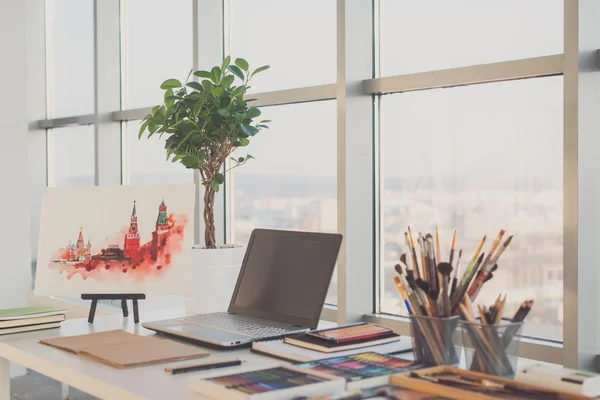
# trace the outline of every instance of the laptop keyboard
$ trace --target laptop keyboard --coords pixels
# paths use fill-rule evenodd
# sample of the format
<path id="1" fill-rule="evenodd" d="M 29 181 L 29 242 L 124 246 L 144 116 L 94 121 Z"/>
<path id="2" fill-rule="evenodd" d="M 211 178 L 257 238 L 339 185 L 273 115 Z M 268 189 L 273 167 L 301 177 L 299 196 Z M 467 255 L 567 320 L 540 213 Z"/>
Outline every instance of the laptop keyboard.
<path id="1" fill-rule="evenodd" d="M 266 325 L 251 322 L 238 319 L 228 314 L 207 314 L 205 315 L 199 315 L 183 318 L 181 320 L 189 323 L 212 327 L 224 330 L 231 331 L 254 337 L 279 336 L 300 330 L 292 328 L 288 329 Z"/>

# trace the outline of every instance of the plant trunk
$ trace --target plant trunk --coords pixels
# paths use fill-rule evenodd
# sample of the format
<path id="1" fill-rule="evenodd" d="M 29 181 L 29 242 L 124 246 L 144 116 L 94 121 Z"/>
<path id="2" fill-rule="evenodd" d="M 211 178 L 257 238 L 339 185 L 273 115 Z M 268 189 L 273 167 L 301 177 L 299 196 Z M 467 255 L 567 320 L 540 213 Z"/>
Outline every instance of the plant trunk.
<path id="1" fill-rule="evenodd" d="M 205 185 L 204 204 L 204 212 L 203 214 L 205 226 L 205 247 L 209 249 L 216 249 L 216 236 L 214 220 L 214 208 L 215 192 L 211 185 Z"/>

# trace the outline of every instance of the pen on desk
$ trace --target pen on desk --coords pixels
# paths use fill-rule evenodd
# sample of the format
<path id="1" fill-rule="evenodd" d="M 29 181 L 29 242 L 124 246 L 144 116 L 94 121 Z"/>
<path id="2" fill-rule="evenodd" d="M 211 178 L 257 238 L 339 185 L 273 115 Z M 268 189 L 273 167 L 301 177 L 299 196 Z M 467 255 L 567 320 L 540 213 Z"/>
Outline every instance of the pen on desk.
<path id="1" fill-rule="evenodd" d="M 235 360 L 225 360 L 209 362 L 197 364 L 190 364 L 178 367 L 165 368 L 165 371 L 170 373 L 174 375 L 175 374 L 198 371 L 220 368 L 232 366 L 236 366 L 241 365 L 244 361 L 237 359 Z"/>

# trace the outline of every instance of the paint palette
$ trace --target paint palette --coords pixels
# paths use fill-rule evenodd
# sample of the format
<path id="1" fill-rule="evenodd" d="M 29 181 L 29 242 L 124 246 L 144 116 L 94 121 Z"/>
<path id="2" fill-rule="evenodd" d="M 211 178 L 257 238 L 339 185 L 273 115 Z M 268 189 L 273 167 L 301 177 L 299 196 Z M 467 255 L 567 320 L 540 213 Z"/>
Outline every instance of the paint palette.
<path id="1" fill-rule="evenodd" d="M 198 393 L 220 399 L 275 399 L 292 397 L 299 394 L 313 396 L 326 394 L 344 389 L 345 384 L 343 379 L 322 373 L 292 366 L 282 366 L 272 368 L 214 377 L 205 379 L 190 379 L 190 389 Z"/>
<path id="2" fill-rule="evenodd" d="M 348 381 L 348 389 L 354 389 L 375 385 L 386 384 L 389 382 L 389 376 L 395 374 L 409 371 L 423 367 L 423 365 L 418 363 L 389 355 L 372 352 L 366 352 L 352 355 L 342 356 L 309 362 L 294 364 L 298 367 L 342 377 Z M 361 382 L 357 384 L 354 382 Z"/>

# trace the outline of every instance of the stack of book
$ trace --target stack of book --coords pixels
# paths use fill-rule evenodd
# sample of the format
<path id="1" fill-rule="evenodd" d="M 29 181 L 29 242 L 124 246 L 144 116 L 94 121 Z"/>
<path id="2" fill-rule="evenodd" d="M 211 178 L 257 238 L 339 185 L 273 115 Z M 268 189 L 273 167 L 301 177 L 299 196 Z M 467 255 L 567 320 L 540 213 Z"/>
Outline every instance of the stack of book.
<path id="1" fill-rule="evenodd" d="M 17 308 L 0 310 L 0 335 L 54 328 L 60 327 L 60 323 L 66 319 L 66 310 L 62 310 L 49 307 L 26 307 L 24 308 Z"/>
<path id="2" fill-rule="evenodd" d="M 289 361 L 300 362 L 312 361 L 330 357 L 362 353 L 369 351 L 387 354 L 401 353 L 412 350 L 412 342 L 406 339 L 402 340 L 400 336 L 394 333 L 391 329 L 369 323 L 359 323 L 327 329 L 318 330 L 290 336 L 278 341 L 257 342 L 253 343 L 252 351 Z"/>

